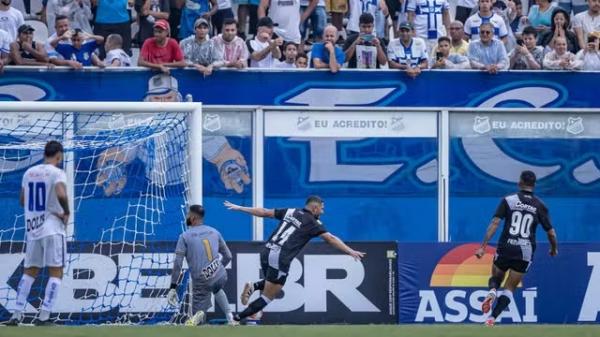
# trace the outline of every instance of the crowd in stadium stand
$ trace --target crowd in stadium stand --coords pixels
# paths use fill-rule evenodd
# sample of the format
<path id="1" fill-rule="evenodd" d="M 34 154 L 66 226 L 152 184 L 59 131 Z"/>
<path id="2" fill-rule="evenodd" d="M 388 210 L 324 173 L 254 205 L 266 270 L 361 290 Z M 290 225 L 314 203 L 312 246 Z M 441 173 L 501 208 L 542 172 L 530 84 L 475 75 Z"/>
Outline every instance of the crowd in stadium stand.
<path id="1" fill-rule="evenodd" d="M 106 67 L 144 66 L 166 73 L 173 68 L 193 67 L 206 76 L 219 68 L 321 68 L 336 72 L 344 68 L 374 69 L 383 68 L 404 70 L 410 77 L 416 77 L 425 69 L 479 69 L 493 74 L 507 69 L 600 70 L 600 0 L 531 0 L 526 6 L 519 0 L 457 0 L 454 20 L 448 0 L 43 0 L 40 12 L 32 13 L 31 0 L 24 0 L 24 11 L 14 8 L 10 0 L 0 0 L 0 65 L 66 66 L 77 69 L 87 66 Z M 139 56 L 132 58 L 132 48 L 139 48 Z M 41 35 L 33 33 L 41 27 L 45 33 Z"/>

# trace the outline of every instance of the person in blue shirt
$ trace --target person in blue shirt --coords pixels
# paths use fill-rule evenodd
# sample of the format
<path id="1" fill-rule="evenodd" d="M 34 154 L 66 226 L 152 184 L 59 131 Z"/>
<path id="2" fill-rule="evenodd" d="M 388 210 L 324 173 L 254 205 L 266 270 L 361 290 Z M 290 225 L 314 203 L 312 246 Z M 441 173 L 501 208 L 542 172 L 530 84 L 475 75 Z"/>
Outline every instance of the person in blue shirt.
<path id="1" fill-rule="evenodd" d="M 337 40 L 338 34 L 337 28 L 331 24 L 324 28 L 323 38 L 323 42 L 314 44 L 312 48 L 312 52 L 311 63 L 313 68 L 318 69 L 330 69 L 331 73 L 335 73 L 341 69 L 345 61 L 345 54 L 342 49 L 334 44 Z"/>
<path id="2" fill-rule="evenodd" d="M 68 31 L 58 39 L 51 41 L 51 45 L 58 53 L 62 55 L 65 60 L 73 60 L 78 62 L 83 66 L 93 66 L 104 67 L 104 65 L 94 53 L 99 46 L 103 44 L 104 40 L 102 36 L 88 34 L 79 29 L 74 29 L 76 30 Z M 66 40 L 71 39 L 71 44 L 59 43 L 60 40 Z"/>

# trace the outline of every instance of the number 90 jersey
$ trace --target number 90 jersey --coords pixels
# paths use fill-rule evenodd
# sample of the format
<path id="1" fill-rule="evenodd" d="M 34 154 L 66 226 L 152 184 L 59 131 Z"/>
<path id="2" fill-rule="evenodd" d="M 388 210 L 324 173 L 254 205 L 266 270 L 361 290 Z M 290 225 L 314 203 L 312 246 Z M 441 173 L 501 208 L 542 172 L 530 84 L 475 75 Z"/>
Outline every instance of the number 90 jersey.
<path id="1" fill-rule="evenodd" d="M 532 261 L 536 245 L 535 235 L 537 226 L 540 223 L 545 231 L 549 231 L 552 227 L 547 208 L 541 200 L 528 191 L 522 191 L 505 197 L 501 200 L 494 216 L 504 220 L 504 227 L 498 243 L 497 254 L 507 258 L 528 261 Z"/>
<path id="2" fill-rule="evenodd" d="M 58 201 L 55 190 L 56 183 L 64 183 L 66 186 L 66 175 L 64 171 L 52 165 L 46 164 L 42 164 L 29 168 L 25 173 L 22 180 L 22 190 L 24 194 L 25 223 L 27 240 L 36 240 L 51 235 L 57 234 L 66 235 L 65 231 L 65 227 L 61 220 L 55 214 L 62 214 L 63 210 Z"/>
<path id="3" fill-rule="evenodd" d="M 305 209 L 297 209 L 292 208 L 288 209 L 275 209 L 274 214 L 276 219 L 281 220 L 280 224 L 270 237 L 266 245 L 269 249 L 276 246 L 280 246 L 280 255 L 281 263 L 285 265 L 289 265 L 293 259 L 312 238 L 327 232 L 327 230 L 318 218 L 317 218 L 309 211 Z"/>

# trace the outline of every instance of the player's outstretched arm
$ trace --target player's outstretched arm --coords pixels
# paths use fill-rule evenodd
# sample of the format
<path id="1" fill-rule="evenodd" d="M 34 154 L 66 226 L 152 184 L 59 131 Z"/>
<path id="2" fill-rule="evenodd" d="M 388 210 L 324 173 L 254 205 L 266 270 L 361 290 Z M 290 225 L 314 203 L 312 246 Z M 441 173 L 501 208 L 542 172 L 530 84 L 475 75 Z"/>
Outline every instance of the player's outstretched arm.
<path id="1" fill-rule="evenodd" d="M 554 228 L 553 228 L 548 231 L 547 232 L 547 236 L 551 246 L 549 254 L 552 256 L 554 256 L 558 255 L 558 249 L 557 236 L 555 231 Z"/>
<path id="2" fill-rule="evenodd" d="M 320 235 L 321 238 L 333 247 L 353 257 L 355 260 L 360 261 L 367 253 L 354 250 L 345 244 L 344 242 L 334 235 L 328 232 L 327 232 Z"/>
<path id="3" fill-rule="evenodd" d="M 488 227 L 483 241 L 481 245 L 477 250 L 475 254 L 478 258 L 482 258 L 485 253 L 485 249 L 489 241 L 494 235 L 496 231 L 501 220 L 500 218 L 496 217 L 494 217 L 490 223 Z"/>
<path id="4" fill-rule="evenodd" d="M 246 207 L 234 204 L 228 201 L 225 201 L 224 204 L 225 207 L 230 210 L 238 211 L 250 214 L 254 216 L 263 217 L 274 218 L 275 214 L 273 209 L 258 208 L 250 207 Z"/>

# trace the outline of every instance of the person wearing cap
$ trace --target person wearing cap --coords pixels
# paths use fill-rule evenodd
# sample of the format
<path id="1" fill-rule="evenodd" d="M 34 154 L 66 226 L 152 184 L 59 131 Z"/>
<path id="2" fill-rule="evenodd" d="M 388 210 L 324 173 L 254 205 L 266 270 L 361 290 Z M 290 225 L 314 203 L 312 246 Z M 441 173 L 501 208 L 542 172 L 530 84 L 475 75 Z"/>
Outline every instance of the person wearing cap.
<path id="1" fill-rule="evenodd" d="M 168 21 L 162 19 L 155 21 L 154 28 L 154 37 L 147 39 L 143 44 L 138 61 L 138 66 L 147 67 L 156 70 L 158 70 L 166 74 L 170 72 L 169 67 L 185 67 L 186 65 L 183 54 L 177 42 L 173 39 L 169 37 L 170 31 L 170 27 Z"/>
<path id="2" fill-rule="evenodd" d="M 180 42 L 180 47 L 183 52 L 185 61 L 188 66 L 192 66 L 205 76 L 212 75 L 213 63 L 218 60 L 218 55 L 213 43 L 208 37 L 210 26 L 207 20 L 203 18 L 198 18 L 194 26 L 195 28 L 195 34 L 186 38 Z"/>
<path id="3" fill-rule="evenodd" d="M 329 25 L 325 27 L 323 35 L 323 42 L 314 44 L 312 48 L 311 63 L 313 68 L 320 69 L 328 69 L 333 73 L 339 72 L 345 61 L 345 55 L 342 49 L 335 44 L 338 38 L 338 32 L 336 27 L 332 25 Z"/>
<path id="4" fill-rule="evenodd" d="M 256 217 L 273 218 L 280 221 L 278 226 L 273 232 L 261 250 L 260 257 L 264 278 L 256 282 L 247 282 L 240 297 L 242 305 L 249 305 L 244 311 L 233 317 L 237 321 L 242 321 L 262 310 L 279 295 L 287 279 L 291 264 L 294 259 L 312 238 L 319 237 L 331 246 L 359 261 L 365 256 L 364 252 L 354 250 L 337 237 L 328 231 L 320 219 L 325 207 L 323 199 L 315 195 L 310 195 L 306 200 L 304 207 L 271 209 L 240 206 L 225 200 L 224 206 L 229 210 L 245 213 Z M 254 301 L 248 304 L 250 297 L 256 290 L 263 293 Z"/>
<path id="5" fill-rule="evenodd" d="M 155 22 L 160 19 L 169 20 L 170 14 L 170 5 L 169 0 L 135 0 L 134 8 L 139 15 L 138 18 L 139 27 L 138 40 L 138 44 L 141 46 L 146 39 L 153 37 L 153 27 Z"/>
<path id="6" fill-rule="evenodd" d="M 194 25 L 197 19 L 201 17 L 208 20 L 217 12 L 218 8 L 217 0 L 186 0 L 182 10 L 179 31 L 179 38 L 183 39 L 194 34 Z"/>
<path id="7" fill-rule="evenodd" d="M 397 69 L 404 70 L 410 77 L 415 78 L 420 74 L 422 69 L 428 69 L 427 45 L 423 39 L 417 37 L 413 37 L 413 26 L 408 22 L 402 22 L 399 26 L 399 38 L 393 39 L 388 45 L 387 54 L 390 69 Z"/>
<path id="8" fill-rule="evenodd" d="M 223 25 L 222 33 L 216 36 L 211 40 L 217 50 L 218 60 L 212 64 L 216 67 L 224 67 L 242 69 L 246 67 L 249 54 L 246 44 L 243 39 L 237 36 L 237 23 L 235 19 L 225 19 Z"/>
<path id="9" fill-rule="evenodd" d="M 281 52 L 280 47 L 283 43 L 283 39 L 280 37 L 273 38 L 273 21 L 268 17 L 263 17 L 258 21 L 257 32 L 255 38 L 246 42 L 250 55 L 250 68 L 272 68 L 277 60 L 281 58 Z"/>
<path id="10" fill-rule="evenodd" d="M 11 64 L 14 65 L 37 66 L 50 66 L 49 59 L 45 50 L 43 44 L 33 41 L 33 35 L 34 29 L 29 25 L 23 24 L 18 29 L 18 35 L 16 40 L 10 44 L 10 48 Z"/>
<path id="11" fill-rule="evenodd" d="M 64 34 L 50 42 L 52 47 L 66 60 L 72 60 L 77 62 L 84 66 L 93 66 L 104 67 L 104 65 L 94 52 L 99 46 L 103 44 L 104 40 L 102 36 L 89 34 L 79 29 L 75 29 Z M 59 43 L 59 41 L 67 39 L 70 40 L 70 44 L 64 43 Z"/>
<path id="12" fill-rule="evenodd" d="M 304 12 L 300 15 L 300 0 L 277 1 L 273 0 L 261 0 L 258 10 L 258 15 L 259 19 L 266 16 L 268 8 L 268 15 L 276 26 L 275 32 L 278 36 L 282 37 L 285 42 L 293 42 L 297 44 L 301 44 L 300 25 L 304 23 L 314 10 L 318 3 L 318 0 L 310 0 L 309 4 Z"/>
<path id="13" fill-rule="evenodd" d="M 11 6 L 11 0 L 0 0 L 0 29 L 2 29 L 9 33 L 11 40 L 10 42 L 14 42 L 18 36 L 18 28 L 25 24 L 23 15 L 20 11 L 12 7 Z"/>
<path id="14" fill-rule="evenodd" d="M 508 33 L 507 24 L 501 16 L 492 11 L 492 0 L 479 0 L 479 12 L 469 17 L 466 21 L 464 27 L 464 31 L 467 38 L 473 41 L 479 39 L 479 28 L 482 23 L 491 23 L 494 29 L 493 30 L 494 36 L 506 44 L 508 40 Z"/>

